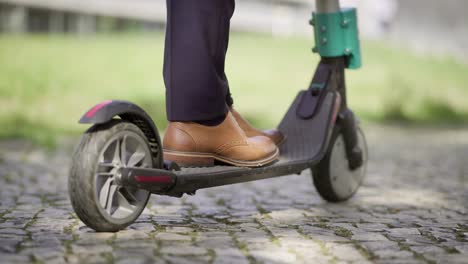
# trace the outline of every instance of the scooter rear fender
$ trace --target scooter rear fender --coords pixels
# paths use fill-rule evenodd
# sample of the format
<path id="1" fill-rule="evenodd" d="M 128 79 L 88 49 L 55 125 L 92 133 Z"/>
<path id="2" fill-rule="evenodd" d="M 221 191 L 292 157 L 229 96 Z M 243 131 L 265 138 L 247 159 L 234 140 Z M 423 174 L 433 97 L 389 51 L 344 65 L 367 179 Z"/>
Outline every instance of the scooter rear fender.
<path id="1" fill-rule="evenodd" d="M 82 124 L 103 124 L 108 122 L 117 117 L 128 122 L 130 122 L 138 126 L 145 135 L 149 143 L 153 156 L 155 166 L 162 168 L 163 166 L 163 160 L 161 147 L 161 143 L 158 131 L 150 116 L 140 107 L 128 101 L 120 100 L 107 100 L 96 105 L 86 112 L 78 122 Z"/>

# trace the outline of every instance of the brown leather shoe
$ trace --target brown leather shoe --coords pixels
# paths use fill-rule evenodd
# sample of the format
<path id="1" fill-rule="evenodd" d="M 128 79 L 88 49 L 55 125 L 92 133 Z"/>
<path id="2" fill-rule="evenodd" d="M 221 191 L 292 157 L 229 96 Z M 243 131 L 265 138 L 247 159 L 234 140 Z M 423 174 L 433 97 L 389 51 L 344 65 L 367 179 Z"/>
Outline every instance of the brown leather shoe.
<path id="1" fill-rule="evenodd" d="M 275 129 L 266 130 L 262 131 L 253 127 L 250 123 L 241 116 L 236 110 L 231 107 L 230 111 L 239 125 L 249 138 L 250 137 L 261 136 L 265 136 L 269 138 L 278 146 L 280 145 L 285 141 L 285 137 L 279 130 Z"/>
<path id="2" fill-rule="evenodd" d="M 263 136 L 248 137 L 245 133 L 239 126 L 231 113 L 228 113 L 225 120 L 220 124 L 216 126 L 205 126 L 191 122 L 170 122 L 165 134 L 163 142 L 164 154 L 164 159 L 176 162 L 182 166 L 209 166 L 214 165 L 215 160 L 221 161 L 232 165 L 246 167 L 257 167 L 269 164 L 276 160 L 279 155 L 279 151 L 275 144 L 268 138 Z"/>

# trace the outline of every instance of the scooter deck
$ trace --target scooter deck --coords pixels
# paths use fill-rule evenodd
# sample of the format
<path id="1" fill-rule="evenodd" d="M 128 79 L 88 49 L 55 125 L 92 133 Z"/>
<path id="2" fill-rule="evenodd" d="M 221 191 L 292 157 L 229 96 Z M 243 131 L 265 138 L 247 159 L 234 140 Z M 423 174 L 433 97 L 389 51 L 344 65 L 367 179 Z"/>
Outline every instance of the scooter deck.
<path id="1" fill-rule="evenodd" d="M 175 195 L 183 193 L 191 193 L 199 189 L 243 182 L 269 178 L 283 175 L 298 174 L 314 165 L 323 158 L 326 152 L 330 138 L 333 125 L 336 114 L 334 110 L 336 107 L 338 94 L 329 90 L 324 97 L 322 103 L 314 117 L 307 119 L 300 118 L 297 114 L 297 109 L 302 97 L 308 91 L 301 91 L 296 98 L 281 122 L 278 128 L 286 137 L 286 141 L 280 146 L 280 157 L 278 161 L 272 165 L 256 168 L 249 168 L 229 166 L 221 166 L 190 168 L 186 167 L 174 172 L 176 176 L 176 182 L 169 192 Z"/>

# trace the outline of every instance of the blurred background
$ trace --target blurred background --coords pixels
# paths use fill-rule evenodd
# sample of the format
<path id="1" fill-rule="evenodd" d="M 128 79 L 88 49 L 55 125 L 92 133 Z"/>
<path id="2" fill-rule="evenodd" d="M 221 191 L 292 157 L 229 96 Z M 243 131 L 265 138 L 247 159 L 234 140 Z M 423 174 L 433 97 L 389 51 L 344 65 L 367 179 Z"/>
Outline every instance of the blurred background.
<path id="1" fill-rule="evenodd" d="M 21 137 L 52 147 L 61 136 L 76 136 L 86 128 L 76 124 L 81 115 L 96 103 L 108 99 L 125 99 L 137 103 L 151 114 L 160 130 L 165 128 L 165 91 L 162 75 L 165 19 L 166 15 L 165 0 L 0 0 L 0 139 Z M 468 2 L 461 0 L 355 0 L 342 1 L 342 6 L 354 6 L 358 8 L 363 54 L 363 69 L 347 72 L 350 103 L 364 123 L 395 123 L 402 126 L 466 126 L 468 122 L 468 18 Z M 312 29 L 308 24 L 315 0 L 237 0 L 236 12 L 233 18 L 230 48 L 227 60 L 227 71 L 235 101 L 236 108 L 258 127 L 273 127 L 282 117 L 298 90 L 307 88 L 319 58 L 311 49 L 314 45 Z"/>

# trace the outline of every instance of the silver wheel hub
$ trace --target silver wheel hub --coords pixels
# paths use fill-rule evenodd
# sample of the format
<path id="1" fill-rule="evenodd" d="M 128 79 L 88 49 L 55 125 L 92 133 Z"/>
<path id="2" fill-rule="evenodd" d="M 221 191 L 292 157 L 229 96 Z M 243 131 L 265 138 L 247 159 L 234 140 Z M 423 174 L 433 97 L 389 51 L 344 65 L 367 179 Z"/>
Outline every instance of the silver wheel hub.
<path id="1" fill-rule="evenodd" d="M 149 192 L 145 190 L 135 189 L 122 186 L 122 170 L 126 167 L 152 167 L 152 158 L 150 150 L 145 140 L 139 135 L 131 131 L 123 131 L 113 136 L 105 145 L 99 156 L 99 161 L 94 183 L 95 185 L 95 192 L 99 207 L 104 213 L 103 215 L 110 220 L 118 221 L 128 219 L 139 213 L 145 205 L 149 195 Z"/>
<path id="2" fill-rule="evenodd" d="M 344 199 L 353 195 L 360 186 L 365 176 L 367 167 L 368 151 L 363 132 L 359 128 L 357 131 L 358 141 L 358 145 L 361 149 L 363 153 L 363 165 L 355 170 L 350 169 L 346 153 L 344 140 L 342 135 L 339 135 L 334 144 L 331 155 L 330 164 L 330 174 L 332 187 L 337 196 Z"/>

